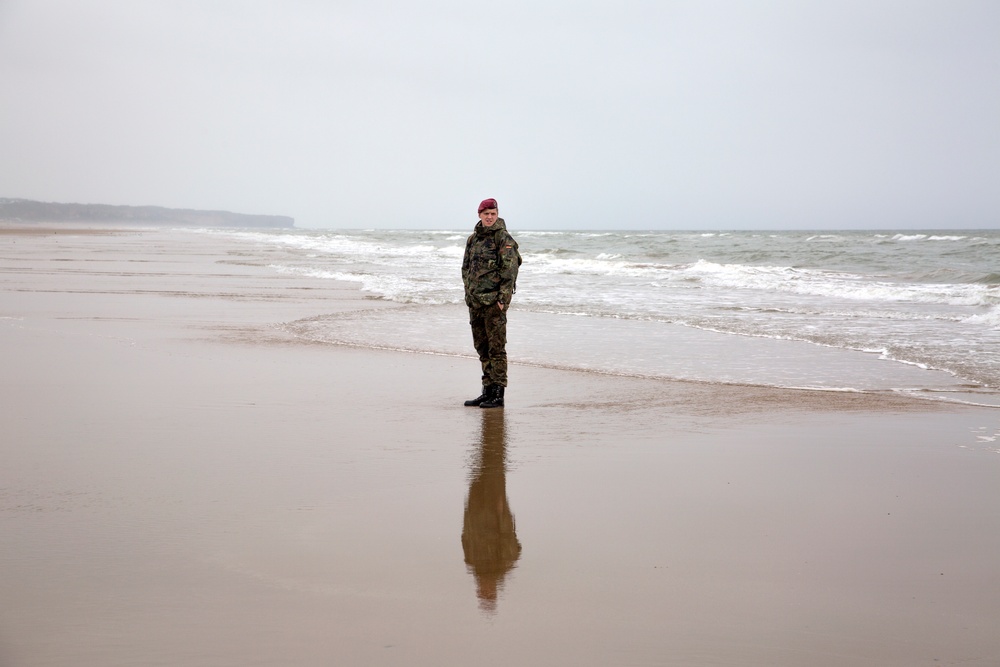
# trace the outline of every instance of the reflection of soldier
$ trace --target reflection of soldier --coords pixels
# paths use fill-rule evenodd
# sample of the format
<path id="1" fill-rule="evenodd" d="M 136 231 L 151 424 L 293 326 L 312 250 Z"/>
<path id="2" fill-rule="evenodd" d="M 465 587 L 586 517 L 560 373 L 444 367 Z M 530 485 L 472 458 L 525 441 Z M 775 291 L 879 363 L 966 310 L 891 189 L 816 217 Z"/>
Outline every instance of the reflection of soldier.
<path id="1" fill-rule="evenodd" d="M 521 552 L 521 546 L 516 537 L 514 519 L 508 504 L 505 485 L 506 444 L 504 415 L 502 411 L 487 410 L 482 413 L 481 439 L 479 457 L 472 472 L 467 502 L 465 508 L 462 541 L 466 564 L 476 579 L 480 607 L 485 611 L 495 611 L 497 596 L 505 576 L 514 566 Z"/>

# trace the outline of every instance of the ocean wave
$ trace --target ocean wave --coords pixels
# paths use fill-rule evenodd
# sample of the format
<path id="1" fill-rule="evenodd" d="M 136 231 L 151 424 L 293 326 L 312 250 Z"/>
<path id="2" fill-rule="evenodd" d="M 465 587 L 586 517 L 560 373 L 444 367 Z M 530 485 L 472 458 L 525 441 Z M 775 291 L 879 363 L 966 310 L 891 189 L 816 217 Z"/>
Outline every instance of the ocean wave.
<path id="1" fill-rule="evenodd" d="M 985 313 L 976 314 L 966 317 L 962 321 L 966 323 L 985 325 L 994 329 L 1000 330 L 1000 306 L 995 306 Z"/>
<path id="2" fill-rule="evenodd" d="M 530 257 L 557 257 L 566 255 L 571 256 L 579 256 L 584 253 L 578 250 L 558 247 L 552 248 L 545 248 L 535 249 L 529 252 L 521 245 L 521 254 L 526 259 Z"/>
<path id="3" fill-rule="evenodd" d="M 440 246 L 431 243 L 421 242 L 402 244 L 392 240 L 366 239 L 358 238 L 350 233 L 330 232 L 286 233 L 276 233 L 241 231 L 226 231 L 218 233 L 238 240 L 249 241 L 268 246 L 277 246 L 323 254 L 339 256 L 356 260 L 377 262 L 381 259 L 422 258 L 432 255 L 451 257 L 463 255 L 465 237 L 457 236 L 452 231 L 448 237 L 443 231 L 435 234 L 445 236 L 445 240 L 457 240 L 463 242 Z M 421 236 L 428 233 L 421 231 Z"/>
<path id="4" fill-rule="evenodd" d="M 907 234 L 897 233 L 892 238 L 893 241 L 901 241 L 905 242 L 916 241 L 959 241 L 966 240 L 968 237 L 964 235 L 950 235 L 928 234 L 918 233 L 920 234 Z"/>
<path id="5" fill-rule="evenodd" d="M 762 307 L 741 305 L 718 309 L 739 311 L 750 314 L 819 318 L 848 322 L 852 320 L 873 320 L 907 322 L 961 322 L 966 320 L 962 317 L 950 314 L 933 312 L 917 312 L 895 309 L 856 308 L 852 309 L 836 309 L 804 306 L 792 307 L 784 307 L 766 306 Z"/>
<path id="6" fill-rule="evenodd" d="M 272 265 L 268 267 L 280 273 L 299 275 L 308 277 L 357 283 L 361 290 L 383 299 L 400 303 L 407 303 L 427 305 L 439 305 L 459 303 L 463 297 L 462 288 L 449 285 L 444 285 L 407 276 L 382 273 L 351 272 L 279 265 Z"/>
<path id="7" fill-rule="evenodd" d="M 550 254 L 531 254 L 525 256 L 525 261 L 529 263 L 530 271 L 537 274 L 562 274 L 567 275 L 580 274 L 630 276 L 637 277 L 654 275 L 661 270 L 672 268 L 668 265 L 648 264 L 630 262 L 619 259 L 601 258 L 571 257 L 565 258 Z"/>
<path id="8" fill-rule="evenodd" d="M 649 287 L 665 289 L 674 283 L 695 282 L 707 288 L 727 290 L 748 290 L 860 301 L 950 305 L 955 306 L 990 306 L 1000 302 L 1000 295 L 990 283 L 980 282 L 947 283 L 878 281 L 866 275 L 784 266 L 766 266 L 747 264 L 722 264 L 700 259 L 691 265 L 627 261 L 619 255 L 607 253 L 593 257 L 569 257 L 539 253 L 525 256 L 526 265 L 522 270 L 530 280 L 546 276 L 596 276 L 643 279 Z"/>
<path id="9" fill-rule="evenodd" d="M 993 297 L 985 286 L 965 284 L 914 284 L 874 281 L 865 276 L 789 267 L 721 264 L 700 260 L 681 272 L 697 279 L 709 286 L 720 288 L 766 290 L 806 295 L 868 301 L 887 301 L 971 306 L 992 304 Z"/>

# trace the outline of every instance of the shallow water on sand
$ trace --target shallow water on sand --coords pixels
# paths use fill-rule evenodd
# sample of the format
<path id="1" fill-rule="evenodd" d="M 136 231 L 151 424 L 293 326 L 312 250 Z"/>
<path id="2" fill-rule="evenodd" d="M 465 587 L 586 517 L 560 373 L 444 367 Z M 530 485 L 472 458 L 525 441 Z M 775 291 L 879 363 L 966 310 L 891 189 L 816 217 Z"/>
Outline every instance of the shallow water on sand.
<path id="1" fill-rule="evenodd" d="M 508 315 L 508 354 L 511 362 L 544 367 L 583 370 L 606 374 L 723 383 L 866 392 L 896 391 L 924 397 L 1000 404 L 1000 398 L 962 385 L 950 374 L 884 360 L 878 354 L 761 337 L 736 337 L 722 333 L 643 321 L 563 316 L 521 311 L 515 303 Z M 307 340 L 381 349 L 391 349 L 468 357 L 471 344 L 464 306 L 407 306 L 391 309 L 326 315 L 285 324 L 284 329 Z"/>
<path id="2" fill-rule="evenodd" d="M 930 397 L 1000 406 L 1000 278 L 994 262 L 1000 247 L 1000 234 L 992 229 L 963 232 L 756 232 L 734 233 L 652 232 L 547 232 L 514 230 L 524 258 L 511 317 L 511 361 L 614 373 L 776 386 L 855 390 L 903 390 Z M 317 320 L 302 328 L 315 340 L 343 340 L 353 344 L 452 353 L 460 348 L 449 341 L 455 326 L 466 317 L 447 308 L 463 304 L 459 269 L 466 233 L 447 231 L 294 230 L 267 232 L 210 232 L 245 250 L 247 257 L 284 276 L 354 282 L 370 297 L 407 306 L 407 314 L 383 313 L 351 332 L 349 321 Z"/>

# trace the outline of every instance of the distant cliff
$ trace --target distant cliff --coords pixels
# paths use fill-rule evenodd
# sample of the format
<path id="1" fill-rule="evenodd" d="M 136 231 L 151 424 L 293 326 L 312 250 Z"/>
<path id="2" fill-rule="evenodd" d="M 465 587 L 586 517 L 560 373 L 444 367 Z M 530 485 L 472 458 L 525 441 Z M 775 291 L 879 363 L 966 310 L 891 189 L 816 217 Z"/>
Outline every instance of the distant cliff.
<path id="1" fill-rule="evenodd" d="M 15 223 L 80 223 L 161 226 L 232 227 L 290 228 L 294 226 L 294 219 L 286 216 L 240 214 L 226 211 L 214 211 L 183 209 L 174 209 L 155 206 L 123 206 L 96 204 L 72 204 L 41 202 L 21 199 L 0 199 L 0 222 Z"/>

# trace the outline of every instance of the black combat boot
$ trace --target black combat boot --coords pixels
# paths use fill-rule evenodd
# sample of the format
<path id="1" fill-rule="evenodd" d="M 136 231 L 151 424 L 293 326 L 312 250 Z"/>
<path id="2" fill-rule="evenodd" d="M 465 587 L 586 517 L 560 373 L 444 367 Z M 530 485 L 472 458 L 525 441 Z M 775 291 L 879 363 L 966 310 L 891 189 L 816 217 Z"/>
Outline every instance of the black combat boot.
<path id="1" fill-rule="evenodd" d="M 479 406 L 490 398 L 492 394 L 493 385 L 484 385 L 481 395 L 473 399 L 468 400 L 464 402 L 464 405 L 470 407 L 475 407 Z"/>
<path id="2" fill-rule="evenodd" d="M 500 408 L 504 407 L 504 398 L 505 386 L 493 385 L 491 394 L 487 399 L 480 403 L 481 408 Z"/>

